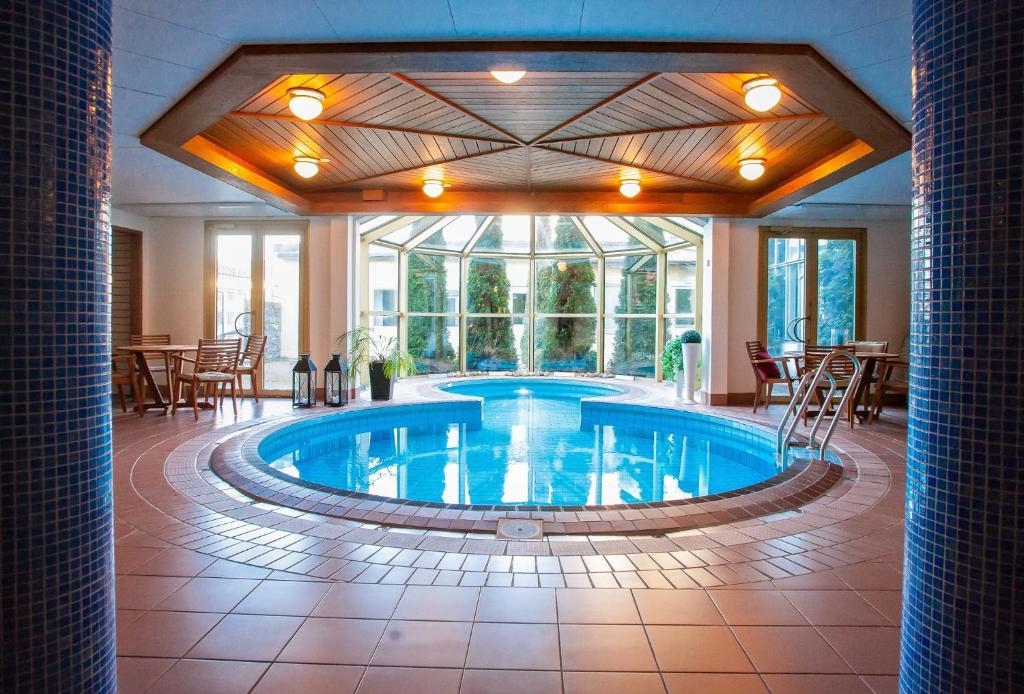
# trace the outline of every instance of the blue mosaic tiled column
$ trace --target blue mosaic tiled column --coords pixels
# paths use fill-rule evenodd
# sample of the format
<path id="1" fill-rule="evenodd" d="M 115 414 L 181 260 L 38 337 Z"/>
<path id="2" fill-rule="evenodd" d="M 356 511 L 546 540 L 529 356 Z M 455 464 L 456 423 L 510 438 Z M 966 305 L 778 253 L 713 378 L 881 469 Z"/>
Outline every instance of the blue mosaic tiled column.
<path id="1" fill-rule="evenodd" d="M 913 12 L 913 126 L 912 333 L 906 553 L 900 683 L 902 692 L 1010 692 L 1024 689 L 1024 152 L 1024 6 L 1017 0 L 915 0 Z"/>
<path id="2" fill-rule="evenodd" d="M 111 0 L 6 0 L 0 7 L 0 120 L 5 139 L 0 151 L 0 380 L 0 623 L 3 632 L 0 683 L 2 691 L 106 692 L 115 690 L 110 410 L 109 277 L 109 171 L 111 136 Z"/>

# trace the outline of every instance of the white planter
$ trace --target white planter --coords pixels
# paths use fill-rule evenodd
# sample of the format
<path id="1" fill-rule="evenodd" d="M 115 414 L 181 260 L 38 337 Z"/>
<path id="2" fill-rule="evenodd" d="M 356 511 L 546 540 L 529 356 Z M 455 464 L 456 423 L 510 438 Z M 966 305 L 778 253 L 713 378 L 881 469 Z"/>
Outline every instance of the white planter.
<path id="1" fill-rule="evenodd" d="M 684 373 L 681 371 L 677 371 L 674 376 L 675 390 L 675 398 L 681 400 L 684 394 Z"/>
<path id="2" fill-rule="evenodd" d="M 699 357 L 701 349 L 701 343 L 684 343 L 682 346 L 683 368 L 684 385 L 683 390 L 683 402 L 686 404 L 695 404 L 694 395 Z"/>

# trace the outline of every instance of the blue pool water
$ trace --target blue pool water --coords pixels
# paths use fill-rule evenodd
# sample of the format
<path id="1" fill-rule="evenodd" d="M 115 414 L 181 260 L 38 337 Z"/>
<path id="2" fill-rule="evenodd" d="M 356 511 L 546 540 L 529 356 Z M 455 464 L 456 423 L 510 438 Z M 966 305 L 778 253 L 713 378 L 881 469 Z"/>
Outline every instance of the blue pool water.
<path id="1" fill-rule="evenodd" d="M 508 378 L 457 383 L 446 387 L 447 392 L 484 398 L 478 427 L 475 420 L 479 405 L 466 401 L 447 408 L 425 405 L 365 410 L 313 420 L 317 425 L 295 425 L 269 435 L 259 446 L 259 455 L 274 468 L 300 479 L 340 489 L 421 501 L 464 504 L 605 505 L 674 500 L 723 492 L 763 481 L 777 473 L 770 436 L 763 430 L 707 415 L 594 401 L 581 419 L 581 400 L 617 394 L 618 388 L 573 382 Z"/>

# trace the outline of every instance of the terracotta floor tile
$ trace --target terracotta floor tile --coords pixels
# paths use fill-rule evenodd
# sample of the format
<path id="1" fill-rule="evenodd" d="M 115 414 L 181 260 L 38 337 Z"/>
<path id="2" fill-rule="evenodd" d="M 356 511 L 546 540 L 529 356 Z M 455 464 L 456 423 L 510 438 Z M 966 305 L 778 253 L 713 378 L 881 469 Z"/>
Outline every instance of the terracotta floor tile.
<path id="1" fill-rule="evenodd" d="M 181 694 L 187 692 L 191 694 L 245 694 L 253 687 L 268 667 L 267 663 L 231 661 L 181 660 L 165 673 L 148 692 L 148 694 Z"/>
<path id="2" fill-rule="evenodd" d="M 371 667 L 366 670 L 356 694 L 394 694 L 398 693 L 421 694 L 459 694 L 462 671 L 457 669 L 414 668 L 393 667 Z"/>
<path id="3" fill-rule="evenodd" d="M 558 630 L 554 624 L 530 624 L 478 623 L 473 626 L 466 667 L 488 669 L 541 670 L 558 670 L 560 666 Z"/>
<path id="4" fill-rule="evenodd" d="M 267 569 L 229 561 L 230 560 L 219 559 L 202 571 L 199 575 L 204 577 L 235 578 L 262 579 L 270 575 L 271 571 Z"/>
<path id="5" fill-rule="evenodd" d="M 143 576 L 116 576 L 115 589 L 116 604 L 118 609 L 148 610 L 186 584 L 190 579 L 183 577 Z"/>
<path id="6" fill-rule="evenodd" d="M 861 678 L 871 689 L 876 694 L 897 694 L 899 689 L 899 680 L 898 676 L 873 675 L 865 675 Z"/>
<path id="7" fill-rule="evenodd" d="M 308 618 L 299 628 L 277 659 L 284 662 L 361 665 L 367 664 L 383 633 L 387 623 L 382 620 L 366 620 L 319 618 Z"/>
<path id="8" fill-rule="evenodd" d="M 404 586 L 338 583 L 333 585 L 314 611 L 312 616 L 325 617 L 379 619 L 387 619 L 391 617 L 405 589 Z"/>
<path id="9" fill-rule="evenodd" d="M 211 556 L 179 548 L 171 548 L 165 550 L 151 559 L 134 568 L 131 573 L 138 575 L 174 576 L 194 576 L 213 564 L 216 558 Z"/>
<path id="10" fill-rule="evenodd" d="M 192 579 L 178 590 L 156 605 L 153 609 L 162 610 L 204 612 L 229 612 L 260 582 L 252 579 L 208 578 L 197 577 Z"/>
<path id="11" fill-rule="evenodd" d="M 883 563 L 862 563 L 837 568 L 833 570 L 835 574 L 855 590 L 901 590 L 903 577 L 898 571 Z"/>
<path id="12" fill-rule="evenodd" d="M 762 673 L 849 673 L 850 669 L 813 627 L 781 626 L 736 626 L 733 631 L 742 646 L 750 657 L 756 671 Z"/>
<path id="13" fill-rule="evenodd" d="M 287 617 L 258 615 L 228 614 L 188 652 L 187 657 L 199 659 L 273 661 L 304 620 L 299 617 Z"/>
<path id="14" fill-rule="evenodd" d="M 659 626 L 653 625 L 646 627 L 659 667 L 662 671 L 703 672 L 753 672 L 750 662 L 727 626 Z"/>
<path id="15" fill-rule="evenodd" d="M 394 614 L 393 619 L 412 620 L 460 621 L 472 621 L 474 616 L 479 595 L 479 589 L 468 587 L 434 586 L 407 586 Z"/>
<path id="16" fill-rule="evenodd" d="M 178 661 L 172 658 L 157 658 L 117 657 L 117 673 L 118 693 L 123 694 L 141 694 Z"/>
<path id="17" fill-rule="evenodd" d="M 294 692 L 304 694 L 353 694 L 364 672 L 364 668 L 359 666 L 323 665 L 305 664 L 274 663 L 261 679 L 251 694 L 281 694 L 287 692 Z"/>
<path id="18" fill-rule="evenodd" d="M 466 669 L 463 675 L 460 694 L 562 694 L 562 674 L 556 671 L 486 670 Z"/>
<path id="19" fill-rule="evenodd" d="M 136 610 L 116 609 L 115 614 L 116 624 L 118 627 L 125 626 L 132 623 L 147 612 L 144 610 Z"/>
<path id="20" fill-rule="evenodd" d="M 308 616 L 331 588 L 331 584 L 299 581 L 276 581 L 266 580 L 256 587 L 233 611 L 240 613 L 294 616 Z"/>
<path id="21" fill-rule="evenodd" d="M 565 694 L 664 694 L 665 688 L 661 676 L 656 673 L 579 672 L 564 672 L 563 677 Z"/>
<path id="22" fill-rule="evenodd" d="M 372 665 L 388 665 L 418 667 L 464 667 L 472 624 L 462 622 L 436 622 L 392 620 L 388 625 L 371 660 Z"/>
<path id="23" fill-rule="evenodd" d="M 590 671 L 612 671 L 657 672 L 657 667 L 643 627 L 634 625 L 561 625 L 560 630 L 560 641 L 563 670 Z"/>
<path id="24" fill-rule="evenodd" d="M 117 630 L 117 655 L 132 656 L 171 657 L 180 658 L 222 618 L 220 614 L 176 612 L 149 612 L 132 623 Z"/>
<path id="25" fill-rule="evenodd" d="M 832 692 L 846 694 L 870 694 L 870 689 L 855 675 L 788 674 L 766 674 L 763 679 L 773 694 L 821 694 L 825 692 Z"/>
<path id="26" fill-rule="evenodd" d="M 767 694 L 768 691 L 757 674 L 692 673 L 664 673 L 663 677 L 669 694 Z"/>
<path id="27" fill-rule="evenodd" d="M 750 591 L 711 591 L 712 598 L 730 625 L 806 625 L 807 621 L 801 614 L 786 598 L 783 594 L 777 591 Z"/>
<path id="28" fill-rule="evenodd" d="M 115 574 L 129 574 L 133 569 L 151 559 L 162 551 L 164 551 L 160 548 L 150 547 L 141 547 L 116 545 L 115 549 Z"/>
<path id="29" fill-rule="evenodd" d="M 557 621 L 555 595 L 555 590 L 548 588 L 522 588 L 486 587 L 481 589 L 480 597 L 476 615 L 476 622 L 514 622 L 537 623 L 553 623 Z"/>
<path id="30" fill-rule="evenodd" d="M 643 622 L 647 624 L 702 625 L 720 625 L 725 623 L 719 611 L 707 592 L 700 590 L 635 590 L 634 595 Z"/>
<path id="31" fill-rule="evenodd" d="M 628 589 L 567 589 L 556 589 L 556 597 L 559 622 L 565 624 L 640 624 L 640 616 L 632 595 Z"/>
<path id="32" fill-rule="evenodd" d="M 785 595 L 807 619 L 811 624 L 818 625 L 861 626 L 886 626 L 890 623 L 881 613 L 855 592 L 848 591 L 785 591 Z"/>
<path id="33" fill-rule="evenodd" d="M 899 671 L 899 651 L 900 629 L 896 627 L 821 627 L 820 631 L 832 646 L 851 666 L 859 674 L 882 675 L 896 675 Z"/>
<path id="34" fill-rule="evenodd" d="M 819 590 L 840 590 L 848 588 L 847 584 L 829 571 L 813 573 L 778 579 L 771 582 L 779 589 L 794 590 L 814 589 Z"/>
<path id="35" fill-rule="evenodd" d="M 902 591 L 874 590 L 863 590 L 858 593 L 886 617 L 893 625 L 900 625 L 902 617 Z"/>

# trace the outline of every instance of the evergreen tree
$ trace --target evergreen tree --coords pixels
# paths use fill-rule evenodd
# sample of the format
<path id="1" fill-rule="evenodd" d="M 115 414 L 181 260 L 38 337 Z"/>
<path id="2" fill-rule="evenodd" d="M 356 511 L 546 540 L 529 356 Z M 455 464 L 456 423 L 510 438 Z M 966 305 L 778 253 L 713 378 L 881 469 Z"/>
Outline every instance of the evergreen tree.
<path id="1" fill-rule="evenodd" d="M 457 368 L 455 351 L 448 339 L 445 316 L 409 316 L 407 324 L 407 350 L 416 361 L 417 373 L 446 372 Z M 446 310 L 447 296 L 447 275 L 443 256 L 413 253 L 408 256 L 408 309 L 409 313 L 442 312 Z"/>
<path id="2" fill-rule="evenodd" d="M 513 336 L 511 319 L 500 317 L 476 317 L 469 320 L 466 333 L 467 370 L 514 370 L 518 362 Z M 508 313 L 509 305 L 510 284 L 505 261 L 499 258 L 474 258 L 469 263 L 467 281 L 467 305 L 470 313 Z M 502 241 L 500 220 L 496 220 L 482 237 L 488 247 L 501 248 Z"/>
<path id="3" fill-rule="evenodd" d="M 655 321 L 651 319 L 624 319 L 617 319 L 612 354 L 609 366 L 614 372 L 647 375 L 653 375 L 653 362 L 656 351 Z M 656 259 L 650 256 L 625 256 L 617 304 L 619 313 L 636 314 L 654 314 L 656 310 L 657 282 Z M 652 374 L 640 374 L 642 367 L 648 367 Z"/>
<path id="4" fill-rule="evenodd" d="M 596 353 L 594 346 L 596 331 L 596 319 L 589 317 L 557 317 L 543 319 L 537 337 L 539 356 L 537 366 L 541 369 L 585 371 L 596 371 Z M 589 259 L 579 260 L 565 259 L 539 267 L 537 275 L 537 313 L 555 313 L 584 314 L 597 312 L 593 293 L 596 280 L 593 266 Z M 571 248 L 576 230 L 569 224 L 559 224 L 555 236 L 555 248 Z"/>

